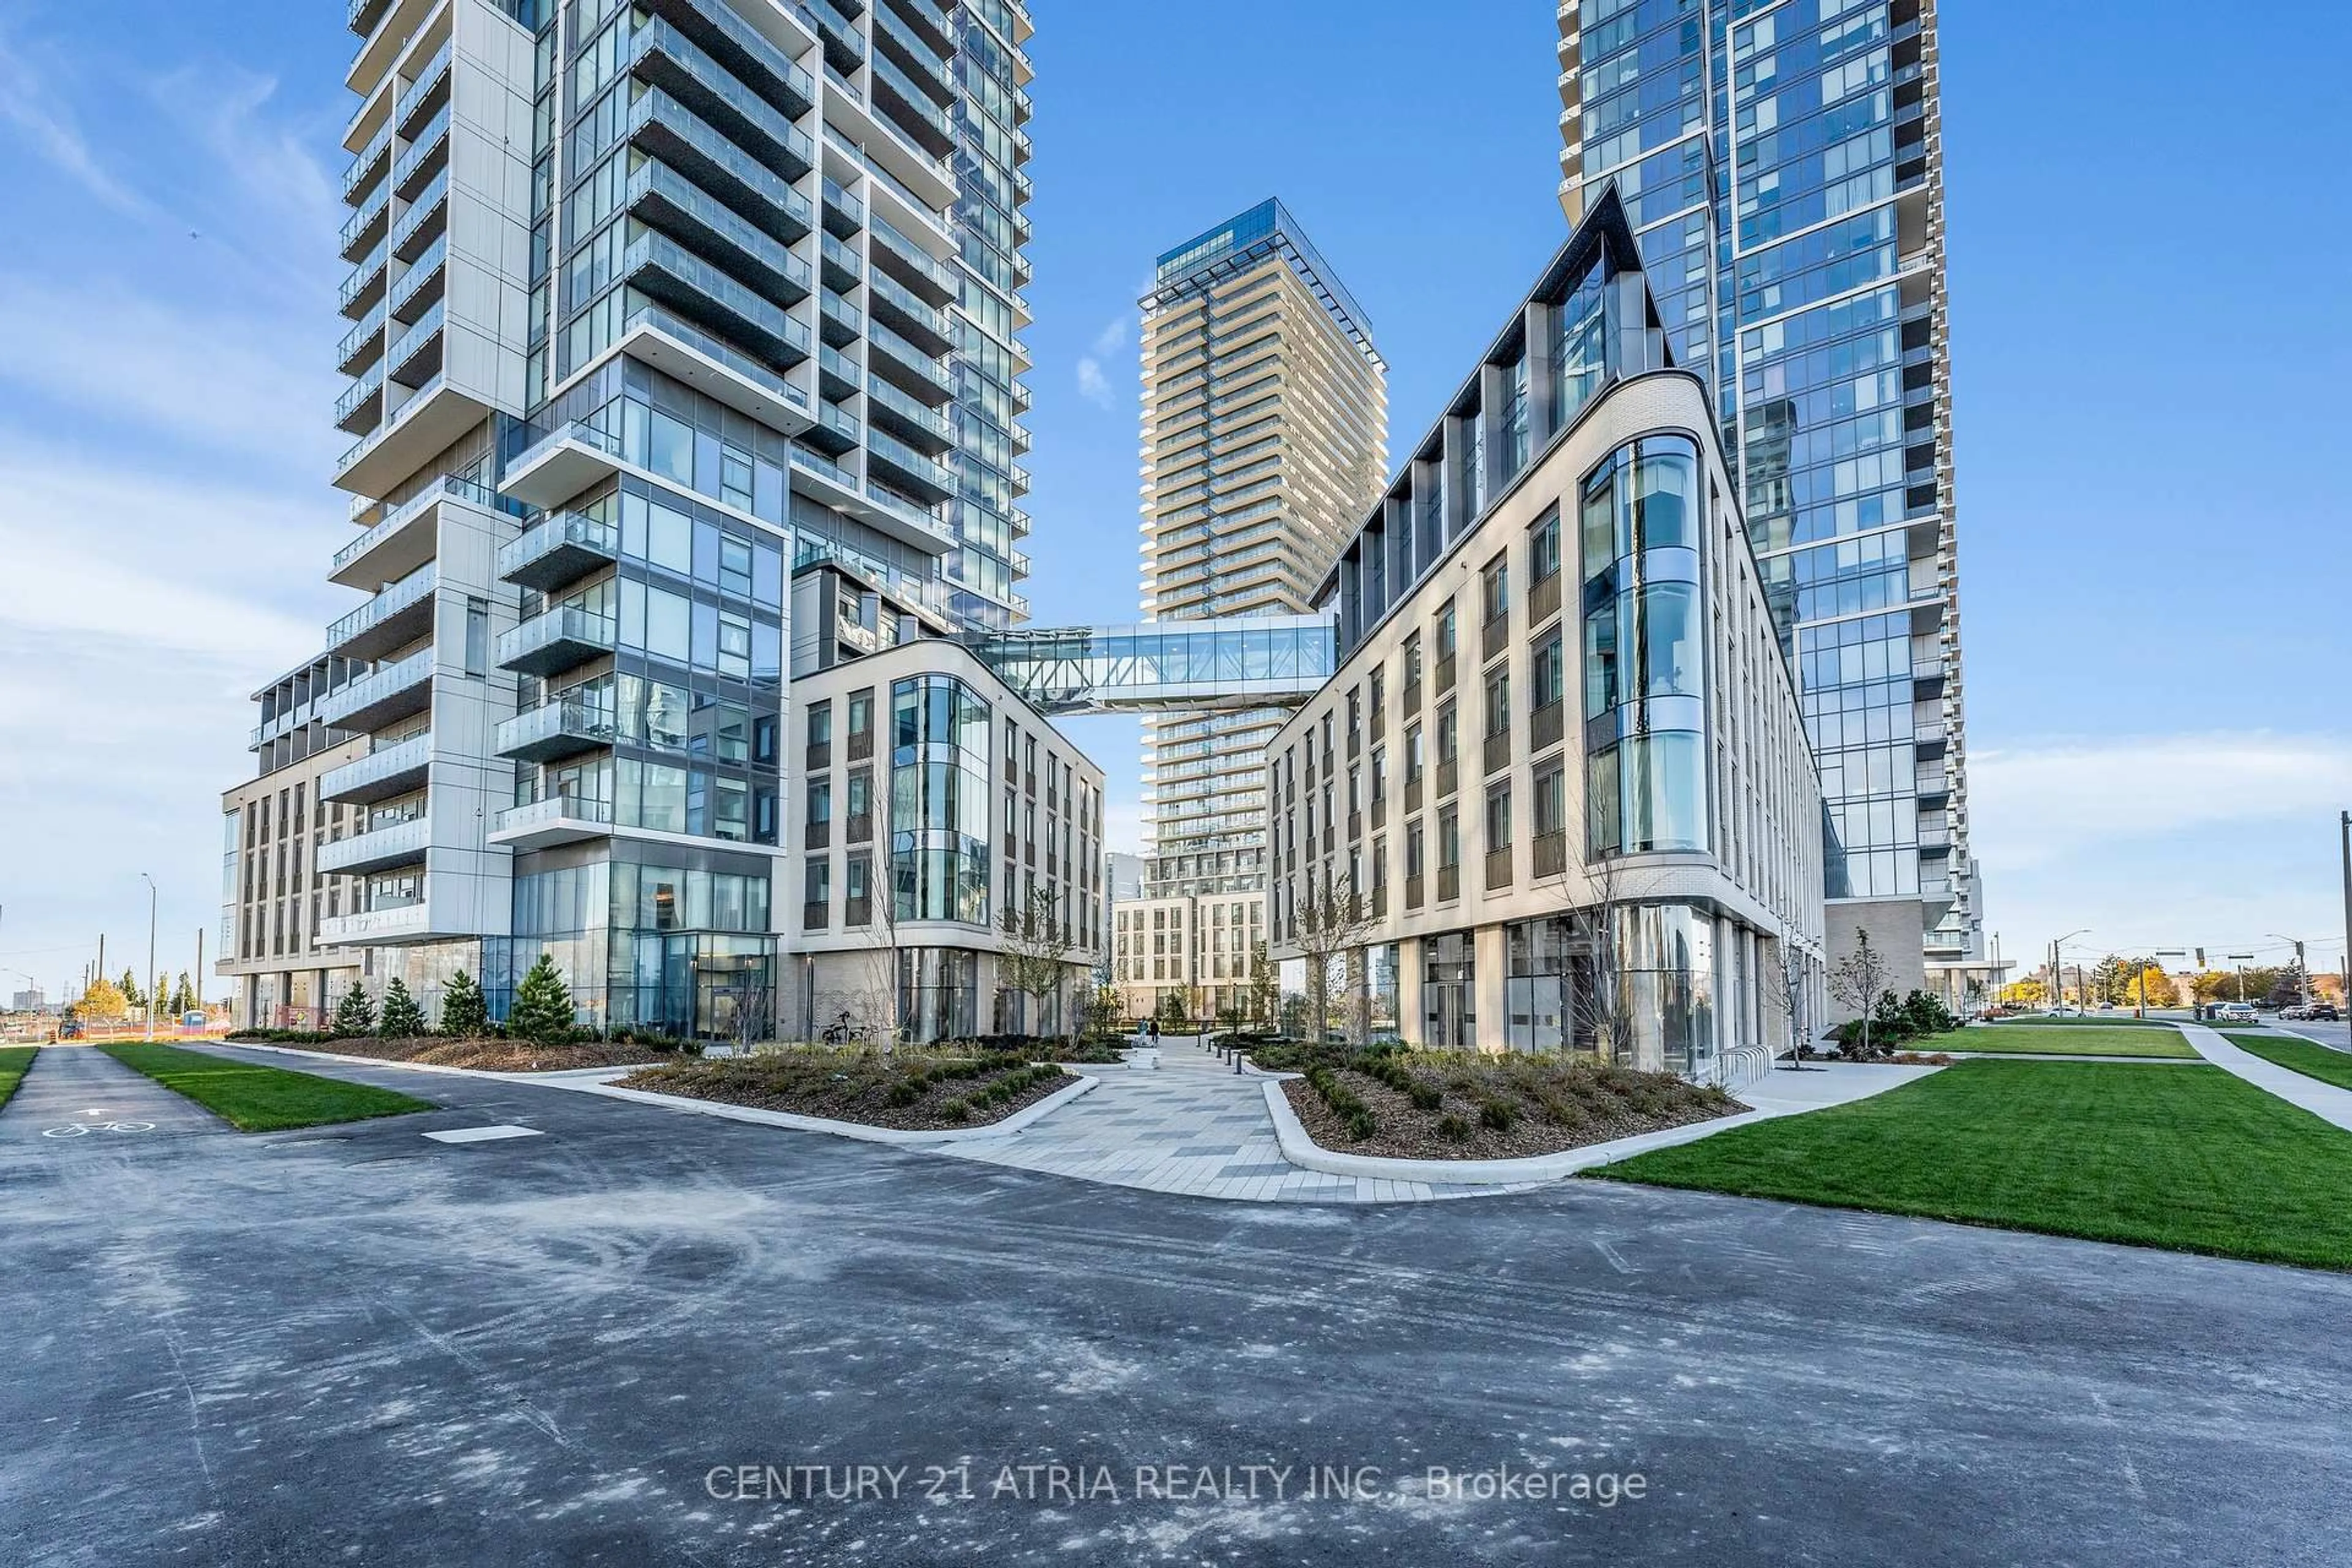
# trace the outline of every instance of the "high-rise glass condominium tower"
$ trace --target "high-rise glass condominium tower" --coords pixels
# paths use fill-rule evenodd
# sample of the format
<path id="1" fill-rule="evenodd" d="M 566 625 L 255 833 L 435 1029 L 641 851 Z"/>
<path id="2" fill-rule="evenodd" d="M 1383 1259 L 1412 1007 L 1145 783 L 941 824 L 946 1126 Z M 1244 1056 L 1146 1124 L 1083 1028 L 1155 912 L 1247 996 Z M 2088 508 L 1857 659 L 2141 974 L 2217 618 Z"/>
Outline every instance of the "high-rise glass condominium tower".
<path id="1" fill-rule="evenodd" d="M 1162 254 L 1141 310 L 1142 608 L 1150 621 L 1306 613 L 1321 574 L 1386 479 L 1386 367 L 1372 344 L 1369 320 L 1280 202 L 1268 200 Z M 1191 900 L 1211 900 L 1183 926 L 1188 942 L 1213 941 L 1226 917 L 1257 921 L 1265 884 L 1264 748 L 1285 715 L 1273 710 L 1146 718 L 1144 766 L 1149 863 L 1146 899 L 1170 900 L 1171 918 Z M 1218 994 L 1240 975 L 1202 952 L 1182 972 L 1182 983 Z"/>
<path id="2" fill-rule="evenodd" d="M 1954 994 L 1983 955 L 1966 808 L 1935 0 L 1564 0 L 1559 8 L 1564 207 L 1572 221 L 1611 184 L 1625 203 L 1678 363 L 1709 369 L 1750 529 L 1785 645 L 1794 657 L 1825 799 L 1830 948 L 1836 957 L 1864 927 L 1896 964 L 1895 988 L 1938 983 Z"/>
<path id="3" fill-rule="evenodd" d="M 331 578 L 369 596 L 330 629 L 319 664 L 262 695 L 265 773 L 295 728 L 366 742 L 358 759 L 319 778 L 310 810 L 358 814 L 318 852 L 320 943 L 370 953 L 359 970 L 379 984 L 387 966 L 429 992 L 452 968 L 552 952 L 595 1023 L 723 1027 L 719 993 L 772 992 L 793 757 L 823 749 L 787 746 L 788 680 L 838 653 L 1023 618 L 1024 305 L 1031 23 L 1016 0 L 352 0 L 351 121 L 338 425 L 356 439 L 333 471 L 360 531 L 333 557 Z"/>

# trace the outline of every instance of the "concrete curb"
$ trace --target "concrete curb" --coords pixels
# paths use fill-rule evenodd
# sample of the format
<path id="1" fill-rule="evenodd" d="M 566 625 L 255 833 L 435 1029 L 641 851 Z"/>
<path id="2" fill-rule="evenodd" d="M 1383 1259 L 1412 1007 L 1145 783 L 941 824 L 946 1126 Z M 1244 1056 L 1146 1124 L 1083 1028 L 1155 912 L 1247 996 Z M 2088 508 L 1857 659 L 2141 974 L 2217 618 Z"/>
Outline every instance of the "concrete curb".
<path id="1" fill-rule="evenodd" d="M 1290 1106 L 1278 1080 L 1267 1080 L 1263 1089 L 1283 1156 L 1294 1165 L 1331 1174 L 1441 1185 L 1509 1184 L 1559 1180 L 1591 1167 L 1609 1163 L 1657 1148 L 1690 1142 L 1735 1126 L 1748 1125 L 1787 1111 L 1756 1110 L 1540 1156 L 1494 1160 L 1438 1161 L 1347 1154 L 1328 1150 L 1312 1141 Z"/>
<path id="2" fill-rule="evenodd" d="M 636 1070 L 635 1066 L 613 1066 L 532 1072 L 517 1072 L 467 1068 L 443 1064 L 399 1061 L 340 1054 L 266 1043 L 225 1040 L 207 1042 L 236 1049 L 261 1051 L 348 1066 L 389 1068 L 506 1082 L 532 1082 L 567 1088 L 571 1081 L 596 1076 L 619 1076 Z"/>
<path id="3" fill-rule="evenodd" d="M 1006 1136 L 1018 1131 L 1095 1089 L 1100 1080 L 1093 1076 L 1071 1074 L 1076 1082 L 1000 1122 L 976 1128 L 928 1131 L 890 1129 L 690 1098 L 624 1089 L 608 1083 L 585 1081 L 550 1084 L 557 1088 L 687 1112 L 801 1131 L 825 1133 L 863 1142 L 908 1147 L 932 1147 Z"/>

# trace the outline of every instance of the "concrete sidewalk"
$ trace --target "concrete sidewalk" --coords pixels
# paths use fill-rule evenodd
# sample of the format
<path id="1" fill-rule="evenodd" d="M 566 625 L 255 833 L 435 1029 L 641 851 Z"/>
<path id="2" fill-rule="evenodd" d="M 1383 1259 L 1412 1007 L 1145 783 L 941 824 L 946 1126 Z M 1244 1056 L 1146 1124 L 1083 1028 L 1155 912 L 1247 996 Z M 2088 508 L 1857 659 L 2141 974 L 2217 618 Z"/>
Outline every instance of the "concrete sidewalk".
<path id="1" fill-rule="evenodd" d="M 2236 1046 L 2215 1030 L 2201 1025 L 2183 1023 L 2178 1026 L 2189 1041 L 2207 1060 L 2247 1082 L 2309 1111 L 2341 1129 L 2352 1131 L 2352 1091 L 2325 1083 L 2264 1059 Z"/>

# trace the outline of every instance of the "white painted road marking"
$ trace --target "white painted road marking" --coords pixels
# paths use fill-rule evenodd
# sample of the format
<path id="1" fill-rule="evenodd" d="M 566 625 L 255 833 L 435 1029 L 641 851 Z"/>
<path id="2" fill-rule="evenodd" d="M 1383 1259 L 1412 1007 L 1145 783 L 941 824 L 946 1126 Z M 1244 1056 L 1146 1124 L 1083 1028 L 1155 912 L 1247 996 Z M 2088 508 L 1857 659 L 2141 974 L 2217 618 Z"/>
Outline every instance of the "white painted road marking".
<path id="1" fill-rule="evenodd" d="M 76 1138 L 95 1131 L 136 1133 L 153 1130 L 153 1124 L 141 1121 L 110 1121 L 102 1123 L 69 1124 L 44 1130 L 42 1136 L 52 1138 Z"/>
<path id="2" fill-rule="evenodd" d="M 502 1124 L 428 1132 L 422 1134 L 426 1139 L 446 1143 L 458 1144 L 543 1135 L 540 1131 L 516 1125 Z"/>

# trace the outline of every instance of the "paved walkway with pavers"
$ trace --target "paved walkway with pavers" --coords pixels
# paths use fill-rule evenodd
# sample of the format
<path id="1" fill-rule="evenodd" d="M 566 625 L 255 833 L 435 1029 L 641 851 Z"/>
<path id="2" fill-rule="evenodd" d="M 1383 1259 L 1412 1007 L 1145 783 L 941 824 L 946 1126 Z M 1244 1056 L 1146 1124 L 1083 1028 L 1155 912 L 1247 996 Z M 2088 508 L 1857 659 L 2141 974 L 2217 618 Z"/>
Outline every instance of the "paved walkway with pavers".
<path id="1" fill-rule="evenodd" d="M 2252 1085 L 2310 1111 L 2341 1129 L 2352 1131 L 2352 1091 L 2333 1086 L 2266 1060 L 2233 1044 L 2218 1032 L 2203 1026 L 2185 1023 L 2178 1026 L 2191 1046 L 2209 1061 Z"/>
<path id="2" fill-rule="evenodd" d="M 1191 1038 L 1168 1038 L 1162 1045 L 1160 1068 L 1147 1071 L 1117 1067 L 1080 1068 L 1103 1079 L 1099 1088 L 1020 1131 L 1000 1139 L 971 1139 L 936 1148 L 945 1155 L 1127 1186 L 1230 1200 L 1267 1202 L 1381 1203 L 1486 1195 L 1524 1190 L 1524 1185 L 1442 1184 L 1333 1175 L 1299 1169 L 1284 1159 L 1264 1100 L 1263 1077 L 1234 1074 L 1231 1066 Z"/>

